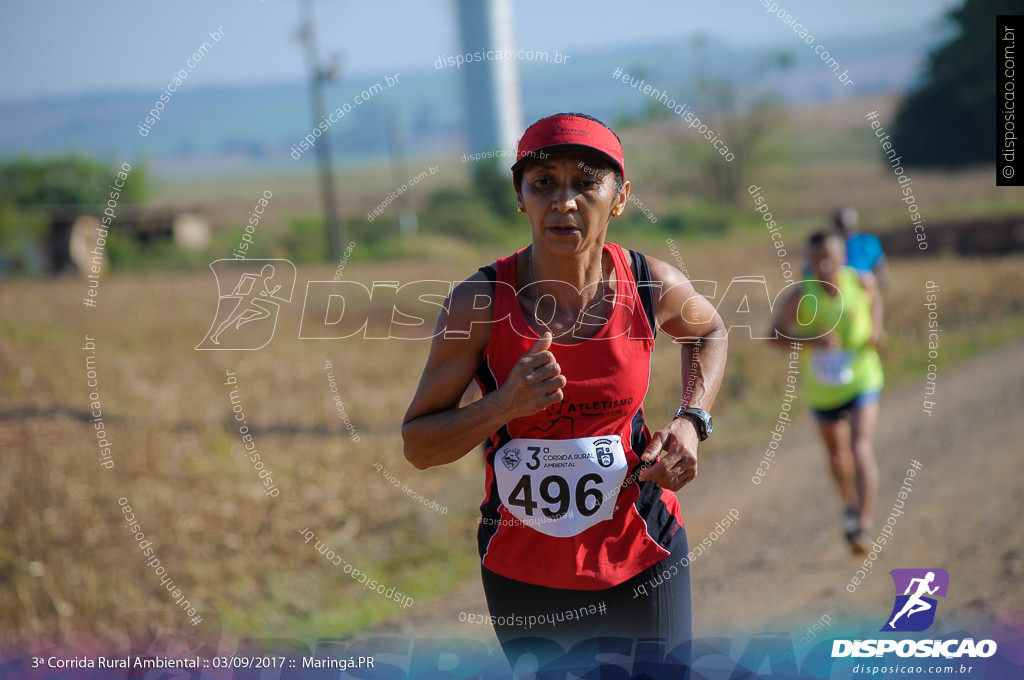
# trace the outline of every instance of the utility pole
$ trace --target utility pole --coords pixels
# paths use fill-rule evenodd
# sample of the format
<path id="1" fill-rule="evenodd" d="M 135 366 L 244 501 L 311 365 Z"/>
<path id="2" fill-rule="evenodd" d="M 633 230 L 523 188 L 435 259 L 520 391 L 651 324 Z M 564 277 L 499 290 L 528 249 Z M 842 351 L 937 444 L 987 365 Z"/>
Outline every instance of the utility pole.
<path id="1" fill-rule="evenodd" d="M 395 187 L 402 186 L 408 176 L 404 135 L 400 118 L 394 109 L 388 109 L 385 120 L 391 166 L 392 182 Z M 416 233 L 418 226 L 417 215 L 410 202 L 408 194 L 404 193 L 398 198 L 399 218 L 399 231 L 404 236 L 410 236 Z"/>
<path id="2" fill-rule="evenodd" d="M 326 69 L 321 66 L 317 47 L 312 0 L 299 0 L 301 19 L 298 35 L 304 44 L 307 67 L 310 74 L 310 100 L 313 128 L 317 128 L 326 115 L 323 90 L 324 83 L 334 77 L 334 67 Z M 315 148 L 319 169 L 326 227 L 331 258 L 335 260 L 340 258 L 343 244 L 347 242 L 343 226 L 339 221 L 334 189 L 329 139 L 329 130 L 323 132 Z"/>

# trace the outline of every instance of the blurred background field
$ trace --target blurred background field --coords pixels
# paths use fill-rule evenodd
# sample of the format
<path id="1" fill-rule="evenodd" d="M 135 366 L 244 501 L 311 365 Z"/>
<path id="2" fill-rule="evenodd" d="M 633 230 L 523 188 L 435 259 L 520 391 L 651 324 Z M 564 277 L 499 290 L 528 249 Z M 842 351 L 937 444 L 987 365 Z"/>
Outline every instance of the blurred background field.
<path id="1" fill-rule="evenodd" d="M 286 168 L 276 131 L 250 167 L 227 154 L 175 151 L 137 160 L 132 201 L 143 208 L 199 209 L 211 227 L 207 245 L 184 251 L 169 240 L 147 243 L 111 228 L 96 308 L 82 306 L 88 283 L 72 271 L 49 272 L 41 260 L 49 203 L 97 200 L 92 184 L 67 197 L 22 201 L 13 187 L 31 173 L 15 165 L 66 154 L 71 146 L 34 154 L 4 139 L 5 193 L 0 201 L 0 442 L 5 470 L 0 485 L 0 634 L 12 643 L 71 639 L 116 644 L 138 626 L 186 628 L 186 617 L 169 599 L 123 525 L 118 499 L 126 498 L 168 572 L 194 606 L 228 634 L 295 638 L 344 637 L 402 619 L 404 611 L 331 566 L 299 533 L 306 528 L 355 567 L 429 607 L 478 572 L 475 524 L 483 492 L 482 461 L 476 453 L 442 469 L 418 472 L 403 459 L 400 426 L 428 350 L 427 341 L 298 339 L 305 281 L 331 280 L 338 264 L 330 256 L 313 163 Z M 881 85 L 840 97 L 816 80 L 811 67 L 772 67 L 756 84 L 767 98 L 726 105 L 714 93 L 743 90 L 745 82 L 701 71 L 635 48 L 623 53 L 715 110 L 717 120 L 735 135 L 754 134 L 741 174 L 716 181 L 702 140 L 620 83 L 604 115 L 623 138 L 632 190 L 657 222 L 633 205 L 611 227 L 608 239 L 684 267 L 691 279 L 717 283 L 716 305 L 735 277 L 763 277 L 771 299 L 784 287 L 777 256 L 746 187 L 760 185 L 777 220 L 794 270 L 801 269 L 802 243 L 838 206 L 856 206 L 863 230 L 914 242 L 905 204 L 864 115 L 877 110 L 884 126 L 892 127 L 917 71 L 901 60 L 905 81 L 900 89 Z M 349 281 L 459 280 L 529 241 L 526 217 L 517 215 L 505 163 L 462 163 L 457 123 L 424 136 L 398 175 L 385 153 L 343 158 L 334 180 L 342 196 L 341 218 L 351 250 L 342 275 Z M 925 282 L 939 283 L 942 369 L 1019 339 L 1024 329 L 1024 252 L 1001 251 L 973 257 L 939 246 L 918 257 L 891 257 L 892 285 L 885 293 L 888 340 L 883 356 L 890 387 L 920 384 L 928 363 Z M 290 259 L 299 268 L 295 296 L 282 310 L 273 341 L 260 351 L 196 351 L 216 311 L 217 289 L 208 263 L 232 256 L 253 206 L 266 189 L 273 193 L 246 257 Z M 701 450 L 705 457 L 755 457 L 765 429 L 778 411 L 786 356 L 738 328 L 731 333 L 728 373 L 715 410 L 716 438 Z M 930 224 L 1024 217 L 1024 193 L 994 186 L 994 165 L 974 162 L 954 167 L 911 167 L 917 203 Z M 675 410 L 679 392 L 678 350 L 662 338 L 657 347 L 645 413 L 655 427 Z M 100 468 L 86 380 L 85 335 L 95 339 L 99 395 L 116 468 Z M 242 446 L 228 393 L 236 388 L 259 450 L 281 493 L 266 498 Z M 402 229 L 396 207 L 371 222 L 365 218 L 404 179 L 434 165 L 439 171 L 405 194 L 401 209 L 418 215 L 415 234 Z M 753 319 L 761 334 L 769 328 L 769 299 L 749 297 L 749 308 L 718 308 L 728 324 Z M 444 515 L 412 501 L 375 469 L 378 463 L 416 492 L 448 508 Z M 76 148 L 84 163 L 109 168 L 125 146 L 90 152 L 88 135 Z M 338 418 L 324 363 L 329 360 L 358 443 Z M 574 77 L 607 78 L 604 58 L 581 56 Z M 523 79 L 536 93 L 559 79 L 549 65 Z M 818 83 L 819 96 L 803 96 L 793 81 Z M 754 112 L 766 127 L 756 135 L 744 117 Z M 377 323 L 386 323 L 391 310 L 371 307 Z M 711 55 L 726 48 L 713 41 L 701 48 Z M 359 127 L 343 128 L 342 141 L 359 135 Z M 224 386 L 226 371 L 237 373 L 237 385 Z M 4 114 L 13 121 L 19 105 L 8 104 Z M 802 44 L 788 47 L 806 62 Z M 436 308 L 421 306 L 429 324 Z M 36 106 L 61 108 L 43 97 Z"/>

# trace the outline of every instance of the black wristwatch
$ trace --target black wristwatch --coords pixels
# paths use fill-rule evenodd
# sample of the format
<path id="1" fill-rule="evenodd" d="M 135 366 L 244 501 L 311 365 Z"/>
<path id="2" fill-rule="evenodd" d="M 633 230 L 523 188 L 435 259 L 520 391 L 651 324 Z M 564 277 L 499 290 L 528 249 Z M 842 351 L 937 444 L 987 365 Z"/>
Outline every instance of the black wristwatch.
<path id="1" fill-rule="evenodd" d="M 708 412 L 698 408 L 680 408 L 676 413 L 674 418 L 687 417 L 694 422 L 700 442 L 707 440 L 713 431 L 712 417 Z"/>

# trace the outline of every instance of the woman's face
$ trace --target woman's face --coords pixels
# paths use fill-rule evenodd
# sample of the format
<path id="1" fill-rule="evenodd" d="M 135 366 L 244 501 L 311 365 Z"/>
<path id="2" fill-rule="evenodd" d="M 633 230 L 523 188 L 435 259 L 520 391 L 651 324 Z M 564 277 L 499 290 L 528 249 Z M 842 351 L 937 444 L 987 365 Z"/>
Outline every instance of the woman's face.
<path id="1" fill-rule="evenodd" d="M 575 254 L 603 244 L 609 220 L 623 211 L 629 192 L 629 183 L 625 182 L 621 188 L 616 186 L 616 177 L 609 164 L 600 154 L 572 151 L 549 154 L 547 158 L 532 161 L 525 166 L 517 195 L 520 208 L 525 210 L 530 221 L 534 245 L 544 245 L 555 253 Z"/>

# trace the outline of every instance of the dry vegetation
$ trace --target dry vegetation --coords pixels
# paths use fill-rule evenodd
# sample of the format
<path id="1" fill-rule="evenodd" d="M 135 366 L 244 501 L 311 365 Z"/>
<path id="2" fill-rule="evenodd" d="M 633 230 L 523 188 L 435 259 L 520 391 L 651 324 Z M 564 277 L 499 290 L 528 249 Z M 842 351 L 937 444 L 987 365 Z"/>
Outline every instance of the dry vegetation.
<path id="1" fill-rule="evenodd" d="M 297 340 L 299 303 L 281 317 L 276 338 L 259 352 L 198 352 L 192 349 L 208 328 L 215 301 L 211 274 L 112 277 L 102 283 L 99 307 L 85 310 L 78 301 L 83 284 L 75 280 L 5 283 L 0 296 L 5 312 L 0 360 L 4 380 L 0 444 L 6 452 L 0 504 L 3 519 L 0 580 L 10 585 L 0 602 L 7 635 L 34 639 L 72 632 L 116 640 L 130 620 L 185 629 L 188 620 L 163 590 L 123 524 L 117 498 L 127 497 L 161 560 L 187 597 L 214 622 L 216 610 L 231 633 L 309 636 L 350 632 L 401 612 L 395 604 L 366 591 L 304 543 L 298 531 L 308 527 L 349 562 L 421 602 L 475 571 L 475 507 L 483 494 L 479 458 L 473 455 L 444 470 L 417 472 L 402 458 L 399 423 L 425 357 L 425 341 Z M 945 363 L 969 343 L 1001 329 L 1024 308 L 1024 268 L 1020 257 L 980 261 L 928 260 L 898 265 L 890 297 L 888 365 L 921 376 L 924 280 L 939 280 Z M 752 427 L 777 406 L 783 355 L 733 332 L 728 377 L 717 411 L 719 436 L 707 455 L 743 453 Z M 265 496 L 233 426 L 225 370 L 237 372 L 239 396 L 258 447 L 282 492 L 276 499 Z M 102 469 L 89 416 L 83 345 L 86 333 L 96 339 L 99 390 L 116 468 Z M 703 271 L 721 271 L 720 280 L 773 267 L 758 263 L 760 248 L 704 245 L 685 252 Z M 647 410 L 653 422 L 670 414 L 678 393 L 678 359 L 674 347 L 662 341 L 656 355 Z M 377 461 L 423 495 L 450 508 L 445 516 L 413 502 L 373 469 Z M 353 443 L 333 408 L 323 360 L 332 361 L 342 397 L 360 440 Z M 466 267 L 427 263 L 401 271 L 410 278 L 460 278 Z M 382 279 L 387 265 L 352 266 L 351 279 Z M 766 320 L 766 304 L 752 299 L 754 316 Z M 299 277 L 329 278 L 328 271 L 302 270 Z"/>

